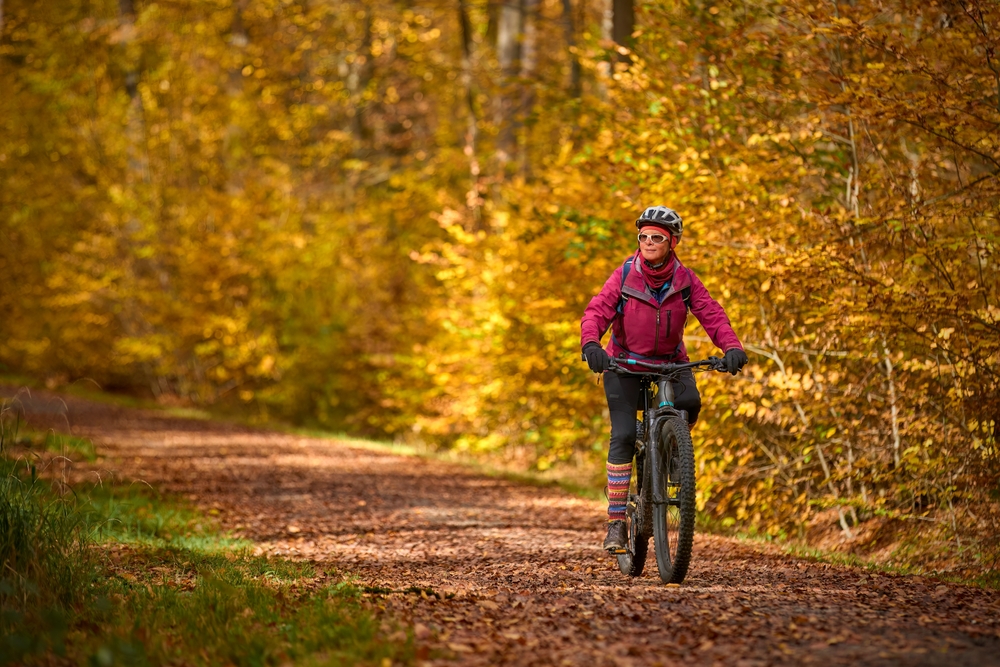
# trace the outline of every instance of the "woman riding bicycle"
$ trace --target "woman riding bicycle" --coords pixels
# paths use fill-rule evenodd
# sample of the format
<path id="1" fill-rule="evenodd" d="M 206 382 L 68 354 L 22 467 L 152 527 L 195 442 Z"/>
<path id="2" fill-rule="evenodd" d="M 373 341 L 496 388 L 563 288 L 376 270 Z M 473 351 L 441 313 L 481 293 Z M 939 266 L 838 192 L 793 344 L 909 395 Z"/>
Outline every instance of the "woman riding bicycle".
<path id="1" fill-rule="evenodd" d="M 615 270 L 586 308 L 581 324 L 582 353 L 594 373 L 604 373 L 604 382 L 611 422 L 610 444 L 607 460 L 608 500 L 608 529 L 603 548 L 611 551 L 622 549 L 627 541 L 627 530 L 624 522 L 635 446 L 640 378 L 608 373 L 611 359 L 635 359 L 648 362 L 678 362 L 689 361 L 682 337 L 688 309 L 697 318 L 715 345 L 725 351 L 726 370 L 735 376 L 749 360 L 724 310 L 712 297 L 693 271 L 683 266 L 674 253 L 682 234 L 682 219 L 674 210 L 663 206 L 654 206 L 646 209 L 637 220 L 639 247 L 636 253 Z M 689 424 L 696 421 L 702 403 L 692 371 L 688 370 L 677 376 L 674 402 L 677 409 L 687 411 Z M 613 330 L 607 351 L 599 343 L 609 326 Z"/>

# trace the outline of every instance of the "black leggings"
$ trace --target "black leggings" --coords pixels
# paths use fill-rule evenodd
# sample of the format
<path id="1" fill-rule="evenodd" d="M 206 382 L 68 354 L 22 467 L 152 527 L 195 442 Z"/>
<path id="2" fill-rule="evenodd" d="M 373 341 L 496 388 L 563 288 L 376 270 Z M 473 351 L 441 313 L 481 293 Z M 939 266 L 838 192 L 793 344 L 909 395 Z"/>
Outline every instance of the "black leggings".
<path id="1" fill-rule="evenodd" d="M 636 413 L 640 406 L 640 378 L 632 376 L 620 376 L 612 372 L 606 372 L 603 378 L 611 422 L 610 444 L 607 461 L 612 464 L 630 463 L 633 459 L 636 436 Z M 676 409 L 687 411 L 689 424 L 693 424 L 697 419 L 701 406 L 700 396 L 692 372 L 686 369 L 673 382 L 675 397 L 674 401 Z"/>

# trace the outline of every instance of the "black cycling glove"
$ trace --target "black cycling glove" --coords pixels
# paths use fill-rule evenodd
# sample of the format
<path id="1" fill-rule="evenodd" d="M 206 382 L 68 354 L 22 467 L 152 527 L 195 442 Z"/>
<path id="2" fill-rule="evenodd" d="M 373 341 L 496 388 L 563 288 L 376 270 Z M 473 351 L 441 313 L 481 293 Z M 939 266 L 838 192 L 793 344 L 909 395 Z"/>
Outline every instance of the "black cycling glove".
<path id="1" fill-rule="evenodd" d="M 748 358 L 746 354 L 743 350 L 736 348 L 728 350 L 725 354 L 725 359 L 726 369 L 730 374 L 735 375 L 749 362 Z"/>
<path id="2" fill-rule="evenodd" d="M 595 373 L 602 373 L 608 371 L 610 367 L 610 358 L 606 351 L 598 343 L 591 341 L 586 344 L 583 348 L 583 354 L 591 371 Z"/>

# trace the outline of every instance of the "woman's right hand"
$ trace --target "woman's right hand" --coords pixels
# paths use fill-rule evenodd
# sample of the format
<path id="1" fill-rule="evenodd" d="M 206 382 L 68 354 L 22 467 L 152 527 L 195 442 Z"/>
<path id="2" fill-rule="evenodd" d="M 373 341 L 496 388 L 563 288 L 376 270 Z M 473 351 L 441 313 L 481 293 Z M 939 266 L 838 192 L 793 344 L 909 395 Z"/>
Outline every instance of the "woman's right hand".
<path id="1" fill-rule="evenodd" d="M 610 358 L 606 351 L 598 343 L 591 341 L 586 344 L 583 348 L 583 354 L 591 371 L 595 373 L 602 373 L 608 371 L 610 367 Z"/>

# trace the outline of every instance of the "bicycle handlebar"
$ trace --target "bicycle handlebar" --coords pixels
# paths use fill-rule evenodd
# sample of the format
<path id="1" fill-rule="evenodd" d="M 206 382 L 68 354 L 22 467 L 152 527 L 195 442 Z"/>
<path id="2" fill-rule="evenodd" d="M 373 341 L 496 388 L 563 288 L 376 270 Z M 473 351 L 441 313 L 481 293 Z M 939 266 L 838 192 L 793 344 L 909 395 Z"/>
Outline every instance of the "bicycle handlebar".
<path id="1" fill-rule="evenodd" d="M 706 359 L 692 362 L 670 363 L 654 363 L 633 359 L 610 359 L 610 370 L 620 374 L 633 374 L 651 371 L 656 374 L 668 375 L 680 370 L 704 367 L 711 370 L 720 371 L 726 371 L 724 360 L 718 357 L 712 356 Z M 625 368 L 625 366 L 640 366 L 649 371 Z"/>

